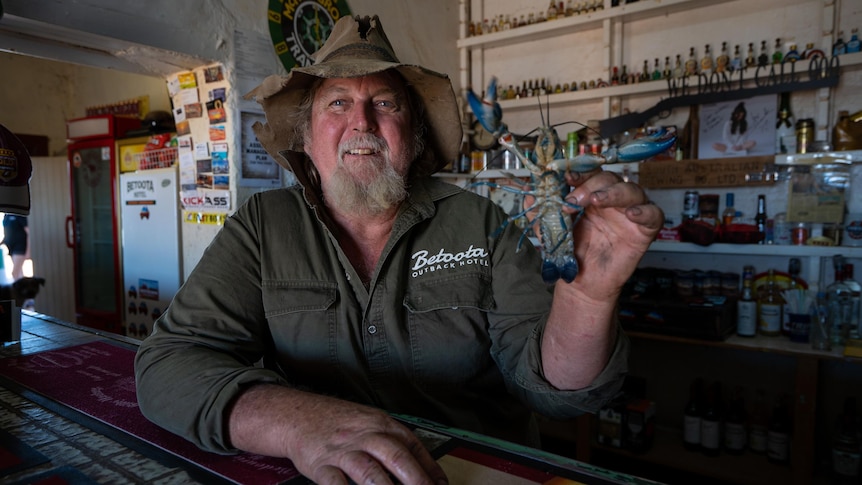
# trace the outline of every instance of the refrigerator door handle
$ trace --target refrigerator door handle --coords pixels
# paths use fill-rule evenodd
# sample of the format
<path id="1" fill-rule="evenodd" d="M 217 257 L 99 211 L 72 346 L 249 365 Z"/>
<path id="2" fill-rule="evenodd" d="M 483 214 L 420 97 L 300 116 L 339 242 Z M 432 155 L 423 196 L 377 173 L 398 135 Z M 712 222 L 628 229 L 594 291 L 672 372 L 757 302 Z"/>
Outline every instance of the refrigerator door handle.
<path id="1" fill-rule="evenodd" d="M 75 229 L 73 220 L 72 216 L 67 216 L 66 221 L 66 243 L 68 248 L 74 248 L 75 244 L 74 245 L 75 237 Z"/>

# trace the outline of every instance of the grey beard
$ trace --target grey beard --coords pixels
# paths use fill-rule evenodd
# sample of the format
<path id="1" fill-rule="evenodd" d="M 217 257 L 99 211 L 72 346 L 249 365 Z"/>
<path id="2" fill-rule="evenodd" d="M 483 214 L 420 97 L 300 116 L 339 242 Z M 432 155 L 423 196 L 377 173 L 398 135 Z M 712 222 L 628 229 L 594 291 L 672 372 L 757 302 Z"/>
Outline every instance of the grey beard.
<path id="1" fill-rule="evenodd" d="M 382 214 L 395 207 L 407 197 L 407 192 L 403 176 L 397 173 L 389 163 L 385 162 L 378 167 L 379 174 L 370 182 L 365 185 L 359 182 L 345 170 L 340 163 L 324 190 L 324 197 L 328 206 L 343 212 L 354 212 L 362 216 L 374 216 Z"/>

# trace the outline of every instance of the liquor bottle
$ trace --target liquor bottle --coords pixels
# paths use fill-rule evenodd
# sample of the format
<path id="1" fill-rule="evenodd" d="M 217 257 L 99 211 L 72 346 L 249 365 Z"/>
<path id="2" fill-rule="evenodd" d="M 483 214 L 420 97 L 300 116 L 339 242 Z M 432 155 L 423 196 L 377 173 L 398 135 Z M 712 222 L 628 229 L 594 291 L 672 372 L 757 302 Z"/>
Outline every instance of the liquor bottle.
<path id="1" fill-rule="evenodd" d="M 743 276 L 742 291 L 737 303 L 737 335 L 744 337 L 754 337 L 757 332 L 757 302 L 754 297 L 753 290 L 754 266 L 746 265 L 743 269 Z"/>
<path id="2" fill-rule="evenodd" d="M 772 60 L 773 64 L 780 64 L 783 59 L 783 54 L 782 50 L 781 42 L 780 38 L 776 38 L 775 48 L 772 56 Z"/>
<path id="3" fill-rule="evenodd" d="M 758 244 L 766 244 L 767 221 L 766 204 L 765 195 L 758 195 L 755 222 L 759 235 L 759 239 Z"/>
<path id="4" fill-rule="evenodd" d="M 844 345 L 849 332 L 850 323 L 849 322 L 852 305 L 851 297 L 852 291 L 843 281 L 844 275 L 844 261 L 843 256 L 839 255 L 833 256 L 834 280 L 826 289 L 827 309 L 827 317 L 832 334 L 832 345 Z"/>
<path id="5" fill-rule="evenodd" d="M 781 334 L 783 308 L 785 303 L 775 279 L 774 271 L 771 267 L 768 271 L 767 281 L 762 294 L 758 300 L 758 328 L 761 335 L 770 336 L 776 336 Z"/>
<path id="6" fill-rule="evenodd" d="M 695 49 L 692 45 L 690 48 L 689 58 L 685 63 L 685 76 L 697 75 L 697 70 L 698 62 L 696 58 Z"/>
<path id="7" fill-rule="evenodd" d="M 553 20 L 557 18 L 558 12 L 556 2 L 556 0 L 551 0 L 550 3 L 549 7 L 548 7 L 546 16 L 547 20 Z"/>
<path id="8" fill-rule="evenodd" d="M 664 68 L 662 72 L 662 79 L 670 79 L 672 75 L 672 69 L 670 63 L 670 57 L 666 55 L 664 66 Z"/>
<path id="9" fill-rule="evenodd" d="M 802 58 L 801 54 L 798 52 L 796 44 L 791 44 L 788 51 L 784 56 L 784 61 L 794 63 Z"/>
<path id="10" fill-rule="evenodd" d="M 721 449 L 721 435 L 723 416 L 723 412 L 721 398 L 721 385 L 719 381 L 715 381 L 707 388 L 705 404 L 701 418 L 701 449 L 704 454 L 708 456 L 715 456 L 719 454 Z"/>
<path id="11" fill-rule="evenodd" d="M 738 386 L 734 390 L 733 396 L 729 405 L 725 421 L 724 434 L 724 448 L 728 453 L 738 455 L 744 453 L 747 445 L 748 435 L 747 416 L 742 388 Z"/>
<path id="12" fill-rule="evenodd" d="M 757 389 L 755 393 L 755 397 L 752 409 L 752 413 L 750 421 L 748 446 L 750 450 L 755 453 L 765 453 L 767 450 L 768 428 L 768 423 L 765 405 L 765 392 L 761 389 Z"/>
<path id="13" fill-rule="evenodd" d="M 629 80 L 627 72 L 627 67 L 625 64 L 622 66 L 622 70 L 620 76 L 620 82 L 623 84 L 628 84 Z"/>
<path id="14" fill-rule="evenodd" d="M 846 53 L 846 45 L 843 39 L 843 31 L 839 31 L 838 38 L 833 45 L 832 52 L 833 56 L 841 55 Z"/>
<path id="15" fill-rule="evenodd" d="M 850 288 L 850 307 L 848 319 L 849 324 L 848 335 L 849 338 L 860 338 L 860 325 L 862 325 L 862 321 L 860 321 L 860 312 L 862 312 L 862 286 L 858 281 L 853 278 L 854 274 L 854 265 L 845 261 L 844 266 L 843 282 Z"/>
<path id="16" fill-rule="evenodd" d="M 612 70 L 611 85 L 618 85 L 620 82 L 620 78 L 617 65 L 616 67 L 615 65 Z"/>
<path id="17" fill-rule="evenodd" d="M 832 461 L 833 483 L 840 485 L 858 484 L 860 476 L 860 463 L 862 463 L 862 456 L 860 456 L 860 441 L 855 397 L 846 397 L 844 403 L 844 409 L 839 418 L 832 450 Z"/>
<path id="18" fill-rule="evenodd" d="M 673 72 L 674 78 L 682 78 L 685 72 L 683 66 L 681 59 L 681 55 L 677 53 L 676 57 L 674 70 Z"/>
<path id="19" fill-rule="evenodd" d="M 721 51 L 718 57 L 716 58 L 715 69 L 716 72 L 720 73 L 724 72 L 730 68 L 730 58 L 728 52 L 727 46 L 727 42 L 722 42 L 722 46 Z"/>
<path id="20" fill-rule="evenodd" d="M 767 41 L 763 40 L 761 44 L 761 48 L 760 53 L 758 57 L 758 66 L 767 66 L 769 63 L 769 57 L 768 52 Z"/>
<path id="21" fill-rule="evenodd" d="M 767 433 L 767 458 L 771 461 L 778 463 L 786 463 L 789 459 L 790 443 L 791 425 L 790 414 L 787 396 L 782 396 L 777 399 L 772 412 Z"/>
<path id="22" fill-rule="evenodd" d="M 692 451 L 696 451 L 700 450 L 701 444 L 701 422 L 703 406 L 702 400 L 703 386 L 703 381 L 700 377 L 691 382 L 689 399 L 684 410 L 683 425 L 683 444 L 685 449 Z"/>
<path id="23" fill-rule="evenodd" d="M 801 259 L 793 257 L 789 259 L 788 266 L 788 284 L 784 294 L 791 294 L 801 287 L 799 276 L 801 272 Z M 788 337 L 791 333 L 790 317 L 791 307 L 789 299 L 785 299 L 785 305 L 783 311 L 781 332 Z"/>
<path id="24" fill-rule="evenodd" d="M 730 69 L 733 71 L 737 71 L 742 69 L 744 65 L 743 60 L 741 56 L 740 49 L 740 45 L 736 44 L 734 49 L 734 53 L 733 57 L 730 62 Z"/>
<path id="25" fill-rule="evenodd" d="M 649 61 L 645 59 L 643 63 L 643 67 L 639 79 L 640 82 L 647 81 L 650 79 L 651 75 L 649 69 L 648 62 Z"/>
<path id="26" fill-rule="evenodd" d="M 781 93 L 780 102 L 776 127 L 776 154 L 796 154 L 796 135 L 794 118 L 790 106 L 790 92 Z"/>
<path id="27" fill-rule="evenodd" d="M 754 49 L 754 44 L 749 42 L 747 56 L 745 60 L 745 68 L 751 67 L 755 67 L 757 63 L 755 56 Z"/>
<path id="28" fill-rule="evenodd" d="M 709 75 L 713 69 L 713 60 L 709 44 L 706 44 L 705 47 L 704 55 L 700 62 L 701 72 L 707 75 Z"/>
<path id="29" fill-rule="evenodd" d="M 652 80 L 660 80 L 662 77 L 662 72 L 660 68 L 659 58 L 655 58 L 654 63 L 654 68 L 651 77 Z"/>
<path id="30" fill-rule="evenodd" d="M 862 45 L 858 37 L 858 28 L 853 28 L 851 32 L 851 39 L 846 43 L 845 52 L 848 53 L 854 53 L 862 51 Z"/>
<path id="31" fill-rule="evenodd" d="M 726 227 L 732 224 L 736 216 L 736 210 L 734 206 L 735 202 L 734 192 L 727 192 L 726 195 L 726 199 L 725 208 L 722 213 L 722 225 Z"/>

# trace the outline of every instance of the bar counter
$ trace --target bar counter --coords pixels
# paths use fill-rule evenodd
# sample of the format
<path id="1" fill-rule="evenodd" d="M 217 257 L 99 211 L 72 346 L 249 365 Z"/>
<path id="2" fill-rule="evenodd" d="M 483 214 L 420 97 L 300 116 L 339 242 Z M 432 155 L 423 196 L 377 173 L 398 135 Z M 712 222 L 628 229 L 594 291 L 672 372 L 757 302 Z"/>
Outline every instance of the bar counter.
<path id="1" fill-rule="evenodd" d="M 196 450 L 184 453 L 187 442 L 147 422 L 131 426 L 111 424 L 126 421 L 131 414 L 138 414 L 130 362 L 138 340 L 77 325 L 34 312 L 23 311 L 21 341 L 2 344 L 0 356 L 0 483 L 34 483 L 38 481 L 81 484 L 100 483 L 120 484 L 263 483 L 305 484 L 310 482 L 300 475 L 258 475 L 243 473 L 241 466 L 256 466 L 270 473 L 275 469 L 294 470 L 289 461 L 249 456 L 225 457 Z M 596 467 L 560 456 L 406 416 L 395 417 L 411 427 L 446 471 L 452 485 L 494 483 L 498 485 L 538 483 L 547 484 L 650 484 L 655 482 Z M 127 401 L 128 410 L 118 417 L 100 414 L 114 381 L 122 383 L 122 391 L 133 393 Z M 129 375 L 102 369 L 89 356 L 111 356 L 102 348 L 115 349 L 122 354 Z M 49 383 L 44 373 L 33 379 L 34 371 L 58 364 L 69 372 Z M 87 389 L 76 381 L 84 378 L 104 380 L 107 390 Z M 74 390 L 62 392 L 57 399 L 43 389 L 65 385 Z M 91 394 L 94 406 L 76 406 L 76 400 Z M 222 470 L 224 463 L 231 460 L 237 461 L 241 468 Z M 100 372 L 111 375 L 111 382 L 98 376 Z M 59 362 L 71 356 L 76 362 Z M 154 438 L 153 431 L 164 435 Z"/>

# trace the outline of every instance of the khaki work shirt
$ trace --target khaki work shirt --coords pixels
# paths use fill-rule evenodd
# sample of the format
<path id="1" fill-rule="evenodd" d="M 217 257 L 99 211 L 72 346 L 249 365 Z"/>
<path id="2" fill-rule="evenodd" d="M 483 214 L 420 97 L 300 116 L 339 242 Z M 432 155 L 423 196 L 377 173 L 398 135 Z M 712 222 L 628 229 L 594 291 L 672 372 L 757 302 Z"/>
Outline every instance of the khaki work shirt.
<path id="1" fill-rule="evenodd" d="M 516 442 L 538 445 L 532 410 L 557 419 L 596 411 L 620 389 L 629 343 L 622 331 L 606 369 L 590 387 L 576 391 L 558 391 L 543 378 L 539 346 L 551 303 L 551 288 L 541 281 L 539 253 L 527 243 L 518 251 L 519 229 L 512 223 L 494 239 L 490 238 L 506 219 L 503 211 L 489 200 L 436 179 L 414 181 L 368 288 L 363 284 L 315 207 L 307 201 L 300 186 L 255 194 L 225 224 L 138 352 L 136 370 L 139 402 L 144 415 L 161 426 L 215 452 L 231 452 L 226 430 L 227 407 L 245 385 L 268 382 L 316 391 Z M 570 356 L 574 366 L 579 356 Z"/>

